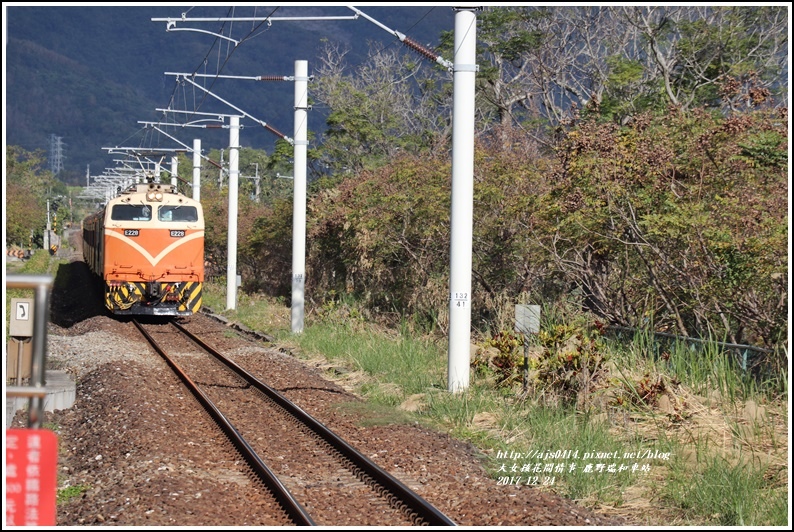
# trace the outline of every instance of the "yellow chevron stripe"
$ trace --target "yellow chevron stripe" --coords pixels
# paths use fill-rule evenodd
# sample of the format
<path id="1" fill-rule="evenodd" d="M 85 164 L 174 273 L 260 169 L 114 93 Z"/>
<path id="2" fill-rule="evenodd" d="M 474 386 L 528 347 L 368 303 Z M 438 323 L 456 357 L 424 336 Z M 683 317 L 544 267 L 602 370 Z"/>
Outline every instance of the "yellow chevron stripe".
<path id="1" fill-rule="evenodd" d="M 201 296 L 202 288 L 202 283 L 187 282 L 182 288 L 180 292 L 180 296 L 182 299 L 187 298 L 184 302 L 179 305 L 179 310 L 188 310 L 195 313 L 200 309 L 202 300 Z"/>
<path id="2" fill-rule="evenodd" d="M 133 239 L 122 234 L 110 231 L 106 231 L 106 235 L 120 240 L 138 251 L 149 261 L 152 266 L 155 266 L 162 258 L 185 242 L 204 237 L 204 231 L 197 232 L 185 237 L 180 238 L 176 240 L 170 245 L 165 248 L 161 253 L 154 257 L 145 249 Z"/>

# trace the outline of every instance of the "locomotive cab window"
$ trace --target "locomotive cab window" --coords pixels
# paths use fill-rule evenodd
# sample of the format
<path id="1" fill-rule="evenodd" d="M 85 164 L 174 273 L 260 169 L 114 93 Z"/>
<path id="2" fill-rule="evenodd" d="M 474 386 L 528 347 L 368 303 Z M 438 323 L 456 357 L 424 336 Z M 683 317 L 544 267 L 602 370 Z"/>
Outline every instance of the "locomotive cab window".
<path id="1" fill-rule="evenodd" d="M 171 221 L 176 222 L 198 222 L 198 215 L 196 207 L 192 206 L 171 206 L 165 205 L 158 208 L 158 220 L 167 222 Z"/>
<path id="2" fill-rule="evenodd" d="M 147 205 L 140 205 L 118 204 L 113 206 L 111 214 L 111 219 L 115 221 L 147 221 L 151 220 L 151 208 Z"/>

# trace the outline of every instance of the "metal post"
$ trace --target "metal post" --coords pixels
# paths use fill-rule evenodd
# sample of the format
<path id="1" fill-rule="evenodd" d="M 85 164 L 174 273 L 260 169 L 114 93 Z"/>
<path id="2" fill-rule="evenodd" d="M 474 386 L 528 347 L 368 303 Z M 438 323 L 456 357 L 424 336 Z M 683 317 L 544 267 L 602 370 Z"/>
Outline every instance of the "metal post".
<path id="1" fill-rule="evenodd" d="M 220 164 L 219 173 L 218 184 L 218 188 L 221 189 L 223 188 L 223 171 L 224 155 L 224 151 L 222 148 L 220 151 Z"/>
<path id="2" fill-rule="evenodd" d="M 53 282 L 52 276 L 46 275 L 8 275 L 6 282 L 8 288 L 35 289 L 33 321 L 33 347 L 30 386 L 24 387 L 19 386 L 6 388 L 6 395 L 14 397 L 19 396 L 30 396 L 29 407 L 28 428 L 37 429 L 41 427 L 44 398 L 46 394 L 45 385 L 45 373 L 47 341 L 47 324 L 49 313 L 49 291 Z"/>
<path id="3" fill-rule="evenodd" d="M 524 395 L 526 395 L 528 388 L 528 376 L 529 362 L 528 364 L 529 356 L 529 344 L 528 339 L 526 334 L 522 334 L 522 336 L 524 347 L 524 354 L 522 384 L 522 390 Z"/>
<path id="4" fill-rule="evenodd" d="M 450 292 L 449 314 L 448 389 L 451 393 L 468 389 L 470 369 L 472 240 L 473 226 L 473 163 L 476 60 L 476 8 L 458 8 L 455 18 L 454 42 L 455 46 L 453 89 L 453 142 L 451 216 Z"/>
<path id="5" fill-rule="evenodd" d="M 291 329 L 293 333 L 301 333 L 304 327 L 305 271 L 306 208 L 307 139 L 308 73 L 308 61 L 298 59 L 295 63 L 295 90 L 294 101 L 295 105 L 294 126 L 294 160 L 293 229 L 292 282 L 291 317 Z"/>
<path id="6" fill-rule="evenodd" d="M 227 262 L 227 309 L 236 309 L 237 276 L 237 229 L 238 207 L 239 141 L 239 117 L 233 115 L 230 119 L 230 141 L 229 164 L 229 198 Z"/>
<path id="7" fill-rule="evenodd" d="M 255 163 L 255 202 L 260 203 L 261 188 L 260 177 L 258 174 L 258 163 Z"/>
<path id="8" fill-rule="evenodd" d="M 16 371 L 15 384 L 20 387 L 23 383 L 23 373 L 22 369 L 24 345 L 21 339 L 18 343 L 18 347 Z"/>

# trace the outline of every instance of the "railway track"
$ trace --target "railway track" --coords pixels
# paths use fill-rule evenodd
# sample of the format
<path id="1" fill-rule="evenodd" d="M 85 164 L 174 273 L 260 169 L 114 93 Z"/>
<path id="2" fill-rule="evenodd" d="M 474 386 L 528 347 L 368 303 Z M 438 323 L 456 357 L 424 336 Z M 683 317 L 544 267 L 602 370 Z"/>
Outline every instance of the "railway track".
<path id="1" fill-rule="evenodd" d="M 451 526 L 455 523 L 402 483 L 359 452 L 291 401 L 222 354 L 177 322 L 155 326 L 132 321 L 154 349 L 162 357 L 218 426 L 244 460 L 252 474 L 278 503 L 286 519 L 299 526 L 324 525 L 386 526 L 403 525 Z"/>

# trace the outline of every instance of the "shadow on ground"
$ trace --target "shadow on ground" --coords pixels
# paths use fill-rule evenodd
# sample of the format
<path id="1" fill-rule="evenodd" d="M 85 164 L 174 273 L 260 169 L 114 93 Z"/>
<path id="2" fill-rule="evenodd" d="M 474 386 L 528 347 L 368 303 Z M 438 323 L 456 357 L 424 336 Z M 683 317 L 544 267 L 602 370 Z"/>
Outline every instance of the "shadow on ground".
<path id="1" fill-rule="evenodd" d="M 109 315 L 103 303 L 103 295 L 97 279 L 92 275 L 85 262 L 79 261 L 74 261 L 59 266 L 54 279 L 50 305 L 51 314 L 50 319 L 52 323 L 61 327 L 67 328 L 92 317 Z"/>

